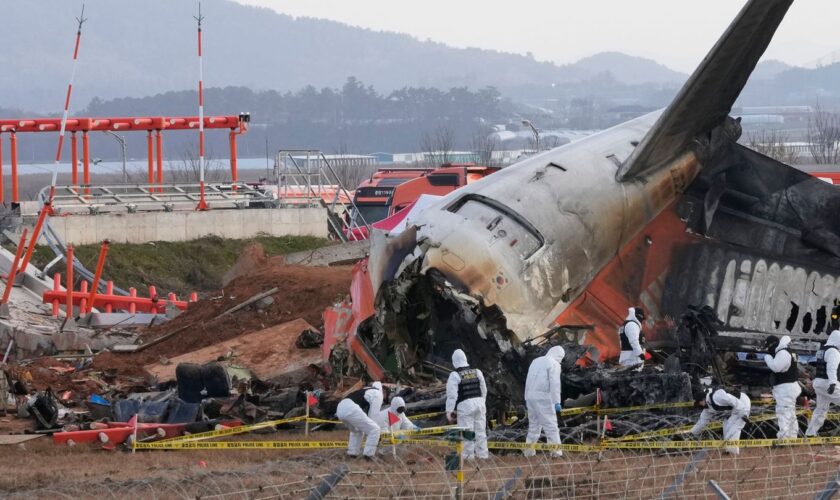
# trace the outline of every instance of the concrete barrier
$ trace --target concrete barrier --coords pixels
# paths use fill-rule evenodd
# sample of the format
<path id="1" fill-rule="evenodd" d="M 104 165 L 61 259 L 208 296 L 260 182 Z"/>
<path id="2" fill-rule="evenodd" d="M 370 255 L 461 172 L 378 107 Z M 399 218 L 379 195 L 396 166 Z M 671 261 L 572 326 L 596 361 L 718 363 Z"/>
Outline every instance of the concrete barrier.
<path id="1" fill-rule="evenodd" d="M 65 242 L 77 245 L 94 244 L 106 239 L 116 243 L 144 243 L 154 241 L 185 241 L 211 235 L 232 239 L 244 239 L 263 234 L 272 236 L 303 235 L 326 237 L 328 233 L 327 213 L 324 208 L 281 208 L 277 209 L 251 209 L 178 212 L 155 212 L 123 214 L 76 215 L 50 218 L 50 223 Z M 45 241 L 41 237 L 39 244 L 44 245 Z"/>

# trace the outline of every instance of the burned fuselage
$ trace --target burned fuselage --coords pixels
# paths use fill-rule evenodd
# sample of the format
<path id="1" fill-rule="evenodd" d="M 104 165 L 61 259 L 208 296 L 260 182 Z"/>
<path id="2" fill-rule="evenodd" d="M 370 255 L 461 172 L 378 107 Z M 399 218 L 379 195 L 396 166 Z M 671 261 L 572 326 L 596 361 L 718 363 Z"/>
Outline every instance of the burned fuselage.
<path id="1" fill-rule="evenodd" d="M 370 261 L 377 300 L 375 317 L 358 330 L 388 370 L 441 369 L 453 349 L 462 346 L 509 398 L 520 394 L 529 346 L 560 318 L 576 308 L 594 282 L 632 242 L 651 245 L 643 231 L 667 209 L 671 210 L 704 168 L 725 166 L 740 133 L 740 125 L 727 114 L 792 0 L 750 1 L 668 108 L 599 133 L 578 142 L 536 155 L 489 177 L 452 193 L 408 220 L 410 231 L 390 242 L 373 241 Z M 627 310 L 615 310 L 605 295 L 590 294 L 588 305 L 620 320 Z"/>
<path id="2" fill-rule="evenodd" d="M 499 373 L 512 371 L 523 351 L 517 347 L 542 334 L 579 295 L 619 250 L 687 187 L 700 169 L 696 153 L 690 150 L 645 179 L 621 184 L 614 179 L 622 159 L 626 159 L 658 117 L 655 113 L 558 149 L 535 156 L 444 198 L 408 223 L 417 227 L 415 252 L 403 259 L 403 267 L 382 287 L 383 296 L 377 308 L 384 332 L 401 351 L 397 360 L 401 366 L 409 366 L 435 352 L 441 357 L 456 346 L 468 346 L 485 360 L 496 358 Z M 731 133 L 737 136 L 737 126 L 730 122 Z"/>

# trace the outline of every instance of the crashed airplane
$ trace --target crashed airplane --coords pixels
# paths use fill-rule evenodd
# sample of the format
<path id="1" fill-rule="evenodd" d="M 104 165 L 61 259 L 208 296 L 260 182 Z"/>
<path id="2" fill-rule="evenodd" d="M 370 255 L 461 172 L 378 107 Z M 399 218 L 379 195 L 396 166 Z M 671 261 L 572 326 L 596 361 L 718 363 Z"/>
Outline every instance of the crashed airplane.
<path id="1" fill-rule="evenodd" d="M 630 306 L 641 304 L 648 312 L 645 328 L 649 345 L 673 346 L 677 323 L 688 307 L 710 306 L 720 321 L 717 350 L 748 351 L 769 333 L 792 335 L 796 349 L 812 351 L 828 334 L 829 312 L 840 291 L 840 194 L 836 187 L 739 145 L 740 123 L 728 114 L 793 0 L 750 0 L 666 109 L 647 115 L 567 145 L 534 156 L 443 197 L 421 211 L 409 212 L 405 231 L 395 236 L 374 231 L 369 261 L 357 265 L 352 292 L 352 311 L 327 323 L 328 334 L 344 339 L 372 377 L 442 373 L 454 348 L 464 348 L 498 390 L 516 399 L 527 369 L 526 351 L 549 331 L 564 335 L 566 341 L 595 347 L 587 354 L 593 363 L 617 357 L 619 350 L 616 332 Z"/>

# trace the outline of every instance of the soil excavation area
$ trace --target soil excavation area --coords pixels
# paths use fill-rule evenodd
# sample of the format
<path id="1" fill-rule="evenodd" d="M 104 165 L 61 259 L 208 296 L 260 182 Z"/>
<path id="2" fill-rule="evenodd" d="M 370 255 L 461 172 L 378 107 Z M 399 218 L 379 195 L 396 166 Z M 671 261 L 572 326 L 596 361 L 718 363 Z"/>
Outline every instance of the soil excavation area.
<path id="1" fill-rule="evenodd" d="M 190 305 L 186 312 L 166 323 L 149 329 L 142 334 L 141 341 L 146 344 L 177 331 L 172 337 L 136 353 L 99 355 L 95 367 L 102 369 L 115 369 L 121 374 L 136 374 L 139 367 L 213 345 L 228 340 L 300 318 L 319 329 L 323 326 L 322 314 L 327 307 L 343 299 L 349 290 L 352 268 L 348 266 L 326 267 L 285 266 L 282 256 L 267 257 L 257 244 L 247 248 L 234 268 L 236 273 L 225 287 L 206 299 Z M 220 317 L 222 313 L 273 287 L 278 289 L 264 302 L 252 304 L 230 314 Z"/>

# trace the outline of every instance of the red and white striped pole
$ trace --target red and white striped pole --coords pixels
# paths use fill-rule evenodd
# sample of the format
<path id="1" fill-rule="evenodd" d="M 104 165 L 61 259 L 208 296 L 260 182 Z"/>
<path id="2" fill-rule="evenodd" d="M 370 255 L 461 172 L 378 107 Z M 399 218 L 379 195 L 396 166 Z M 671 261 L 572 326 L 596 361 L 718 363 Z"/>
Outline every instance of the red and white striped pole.
<path id="1" fill-rule="evenodd" d="M 200 199 L 196 209 L 201 211 L 208 210 L 208 206 L 205 199 L 205 174 L 204 155 L 205 151 L 203 97 L 203 73 L 202 50 L 202 30 L 201 26 L 203 19 L 201 12 L 201 4 L 199 1 L 199 8 L 198 17 L 195 17 L 198 24 L 198 49 L 199 71 L 198 91 L 199 113 L 198 117 L 199 125 L 199 181 Z"/>
<path id="2" fill-rule="evenodd" d="M 51 205 L 54 198 L 60 161 L 61 157 L 67 121 L 69 112 L 69 107 L 71 100 L 72 89 L 75 78 L 83 23 L 87 20 L 84 17 L 84 5 L 83 3 L 80 17 L 77 17 L 78 25 L 73 55 L 73 62 L 71 75 L 67 90 L 63 113 L 60 128 L 58 141 L 54 168 L 50 187 L 49 198 L 45 205 L 44 209 L 51 213 Z M 38 238 L 38 234 L 33 234 L 33 241 Z"/>

